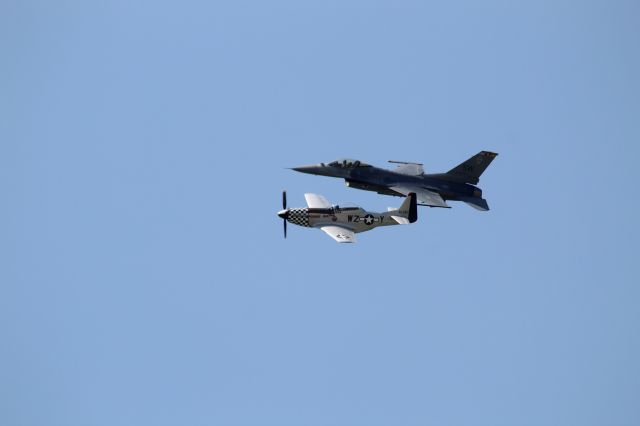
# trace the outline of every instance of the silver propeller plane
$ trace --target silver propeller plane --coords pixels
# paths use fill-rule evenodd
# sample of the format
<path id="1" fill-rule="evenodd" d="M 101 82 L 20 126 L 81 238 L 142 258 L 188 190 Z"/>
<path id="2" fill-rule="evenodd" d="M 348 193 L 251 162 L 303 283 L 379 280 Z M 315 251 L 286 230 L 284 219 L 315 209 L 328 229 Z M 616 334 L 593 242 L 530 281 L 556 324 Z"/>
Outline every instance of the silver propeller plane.
<path id="1" fill-rule="evenodd" d="M 343 178 L 347 186 L 352 188 L 376 192 L 381 194 L 397 196 L 406 196 L 410 193 L 416 193 L 418 205 L 434 207 L 450 208 L 446 200 L 462 201 L 474 208 L 483 211 L 490 210 L 487 202 L 482 196 L 482 190 L 476 186 L 481 175 L 498 154 L 487 151 L 482 151 L 445 173 L 425 174 L 422 163 L 413 163 L 394 161 L 389 162 L 398 164 L 397 168 L 393 170 L 379 168 L 360 161 L 348 159 L 337 160 L 326 164 L 322 163 L 316 165 L 293 167 L 294 171 L 318 175 Z"/>
<path id="2" fill-rule="evenodd" d="M 387 212 L 381 213 L 368 212 L 359 207 L 342 207 L 329 203 L 326 198 L 321 195 L 309 193 L 304 194 L 308 207 L 304 208 L 287 208 L 286 192 L 283 192 L 283 209 L 277 213 L 284 221 L 284 235 L 286 239 L 288 222 L 305 227 L 319 228 L 339 243 L 356 243 L 356 233 L 365 232 L 380 226 L 403 225 L 415 222 L 417 218 L 417 209 L 416 194 L 410 193 L 398 209 L 389 208 Z"/>

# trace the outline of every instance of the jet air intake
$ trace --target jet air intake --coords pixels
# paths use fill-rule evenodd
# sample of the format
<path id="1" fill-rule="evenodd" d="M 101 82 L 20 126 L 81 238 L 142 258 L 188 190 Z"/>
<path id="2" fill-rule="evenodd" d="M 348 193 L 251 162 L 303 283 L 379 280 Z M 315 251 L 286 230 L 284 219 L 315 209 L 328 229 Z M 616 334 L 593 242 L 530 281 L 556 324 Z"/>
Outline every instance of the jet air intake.
<path id="1" fill-rule="evenodd" d="M 345 179 L 345 185 L 351 188 L 363 190 L 376 192 L 380 194 L 390 195 L 395 196 L 399 196 L 401 195 L 383 186 L 369 184 L 361 182 Z"/>
<path id="2" fill-rule="evenodd" d="M 374 185 L 372 185 L 365 183 L 349 180 L 345 180 L 345 184 L 347 187 L 371 191 L 377 191 L 378 187 Z"/>

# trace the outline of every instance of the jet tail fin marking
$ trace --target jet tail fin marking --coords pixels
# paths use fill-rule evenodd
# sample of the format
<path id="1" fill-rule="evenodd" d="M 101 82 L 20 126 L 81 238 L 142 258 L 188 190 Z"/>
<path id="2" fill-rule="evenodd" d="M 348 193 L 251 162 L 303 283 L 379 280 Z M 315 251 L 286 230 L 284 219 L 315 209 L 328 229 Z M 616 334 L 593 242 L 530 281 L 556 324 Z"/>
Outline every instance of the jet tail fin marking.
<path id="1" fill-rule="evenodd" d="M 461 181 L 465 183 L 477 184 L 481 175 L 486 169 L 498 154 L 487 151 L 481 151 L 481 152 L 470 158 L 447 172 L 445 175 L 450 175 L 453 179 L 451 180 Z"/>

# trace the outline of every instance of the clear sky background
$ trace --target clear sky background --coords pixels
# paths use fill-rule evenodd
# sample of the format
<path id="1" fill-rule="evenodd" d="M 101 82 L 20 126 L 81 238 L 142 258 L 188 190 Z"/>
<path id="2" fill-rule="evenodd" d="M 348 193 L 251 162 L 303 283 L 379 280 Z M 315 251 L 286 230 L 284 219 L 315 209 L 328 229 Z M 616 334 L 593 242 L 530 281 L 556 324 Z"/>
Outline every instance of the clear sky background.
<path id="1" fill-rule="evenodd" d="M 0 425 L 45 425 L 622 425 L 640 425 L 640 306 L 638 168 L 640 128 L 640 3 L 636 1 L 422 1 L 226 2 L 204 1 L 4 1 L 0 10 Z M 290 206 L 304 206 L 303 192 L 317 192 L 336 202 L 354 202 L 374 211 L 401 204 L 401 199 L 346 188 L 341 180 L 295 173 L 285 168 L 350 156 L 382 167 L 389 159 L 424 162 L 427 171 L 445 171 L 484 148 L 500 154 L 479 182 L 492 209 L 482 213 L 456 202 L 451 210 L 420 208 L 418 223 L 361 234 L 357 245 L 338 245 L 321 231 L 289 226 L 289 239 L 282 238 L 280 190 L 287 188 Z"/>

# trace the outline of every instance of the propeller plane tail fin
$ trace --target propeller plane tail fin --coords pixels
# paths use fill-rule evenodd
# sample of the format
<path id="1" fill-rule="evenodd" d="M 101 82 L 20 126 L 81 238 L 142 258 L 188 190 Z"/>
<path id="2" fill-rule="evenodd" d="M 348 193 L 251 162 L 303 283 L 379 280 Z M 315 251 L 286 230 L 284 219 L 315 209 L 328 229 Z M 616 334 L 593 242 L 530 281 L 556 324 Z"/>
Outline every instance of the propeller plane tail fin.
<path id="1" fill-rule="evenodd" d="M 416 193 L 409 193 L 405 200 L 399 208 L 393 212 L 394 214 L 390 216 L 400 224 L 406 224 L 413 223 L 417 221 L 417 208 Z"/>

